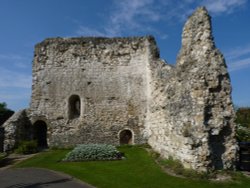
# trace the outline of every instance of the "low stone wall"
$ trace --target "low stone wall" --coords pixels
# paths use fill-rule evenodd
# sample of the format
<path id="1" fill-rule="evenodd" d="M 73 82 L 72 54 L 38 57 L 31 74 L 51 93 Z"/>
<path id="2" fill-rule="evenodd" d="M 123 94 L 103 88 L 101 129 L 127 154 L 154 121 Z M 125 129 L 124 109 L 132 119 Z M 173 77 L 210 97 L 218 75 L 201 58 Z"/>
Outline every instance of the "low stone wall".
<path id="1" fill-rule="evenodd" d="M 19 142 L 23 140 L 30 140 L 32 136 L 32 128 L 31 123 L 27 115 L 27 110 L 20 110 L 12 115 L 3 125 L 4 131 L 5 132 L 4 137 L 4 151 L 6 152 L 16 147 L 18 143 Z"/>
<path id="2" fill-rule="evenodd" d="M 3 147 L 4 149 L 4 128 L 2 127 L 0 127 L 0 152 L 3 152 L 4 151 Z"/>

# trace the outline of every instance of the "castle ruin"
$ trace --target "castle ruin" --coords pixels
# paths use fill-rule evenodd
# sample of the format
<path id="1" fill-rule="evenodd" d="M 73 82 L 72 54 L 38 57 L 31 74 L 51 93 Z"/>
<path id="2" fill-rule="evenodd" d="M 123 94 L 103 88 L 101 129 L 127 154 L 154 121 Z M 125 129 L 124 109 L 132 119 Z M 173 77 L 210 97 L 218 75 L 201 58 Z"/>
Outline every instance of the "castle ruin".
<path id="1" fill-rule="evenodd" d="M 156 43 L 153 36 L 120 38 L 55 38 L 47 39 L 36 45 L 33 64 L 33 78 L 31 104 L 29 108 L 16 113 L 4 124 L 5 132 L 4 148 L 6 152 L 11 149 L 21 140 L 37 139 L 40 147 L 68 147 L 84 143 L 104 143 L 116 145 L 125 144 L 142 144 L 147 143 L 156 151 L 166 158 L 171 157 L 181 161 L 185 167 L 203 171 L 210 169 L 233 169 L 235 165 L 237 146 L 235 135 L 234 112 L 231 97 L 231 88 L 229 75 L 223 56 L 215 46 L 211 30 L 210 16 L 204 7 L 197 9 L 190 17 L 185 24 L 182 36 L 182 47 L 178 56 L 176 66 L 170 65 L 160 59 Z"/>

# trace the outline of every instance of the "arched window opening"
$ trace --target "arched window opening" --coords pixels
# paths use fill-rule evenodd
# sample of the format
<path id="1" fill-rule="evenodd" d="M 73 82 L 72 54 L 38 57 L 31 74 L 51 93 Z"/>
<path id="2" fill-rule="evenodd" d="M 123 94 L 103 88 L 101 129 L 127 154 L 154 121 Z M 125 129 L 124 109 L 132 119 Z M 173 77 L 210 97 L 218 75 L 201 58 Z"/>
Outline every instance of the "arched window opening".
<path id="1" fill-rule="evenodd" d="M 41 148 L 46 148 L 48 147 L 47 140 L 47 126 L 45 122 L 41 120 L 37 121 L 36 121 L 33 126 L 34 126 L 34 139 L 37 140 L 38 147 Z"/>
<path id="2" fill-rule="evenodd" d="M 81 107 L 80 97 L 77 95 L 72 95 L 69 99 L 69 119 L 72 119 L 80 117 Z"/>
<path id="3" fill-rule="evenodd" d="M 119 137 L 120 141 L 120 145 L 128 144 L 132 144 L 132 140 L 133 136 L 132 132 L 129 130 L 124 130 L 120 132 Z"/>

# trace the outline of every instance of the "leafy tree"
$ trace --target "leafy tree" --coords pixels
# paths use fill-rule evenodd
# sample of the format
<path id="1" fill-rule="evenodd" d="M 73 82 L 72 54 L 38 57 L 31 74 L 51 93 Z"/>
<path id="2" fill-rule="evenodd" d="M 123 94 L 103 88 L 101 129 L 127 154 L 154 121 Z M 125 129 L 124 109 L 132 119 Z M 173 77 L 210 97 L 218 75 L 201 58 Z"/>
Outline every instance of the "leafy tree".
<path id="1" fill-rule="evenodd" d="M 236 122 L 237 124 L 242 126 L 245 127 L 250 128 L 250 108 L 239 108 L 236 113 Z"/>
<path id="2" fill-rule="evenodd" d="M 0 126 L 11 116 L 14 114 L 14 111 L 11 110 L 7 108 L 7 107 L 6 103 L 2 102 L 4 103 L 0 103 Z"/>
<path id="3" fill-rule="evenodd" d="M 238 108 L 236 112 L 236 121 L 235 121 L 237 125 L 237 132 L 236 130 L 237 135 L 237 139 L 241 142 L 250 142 L 250 108 Z"/>

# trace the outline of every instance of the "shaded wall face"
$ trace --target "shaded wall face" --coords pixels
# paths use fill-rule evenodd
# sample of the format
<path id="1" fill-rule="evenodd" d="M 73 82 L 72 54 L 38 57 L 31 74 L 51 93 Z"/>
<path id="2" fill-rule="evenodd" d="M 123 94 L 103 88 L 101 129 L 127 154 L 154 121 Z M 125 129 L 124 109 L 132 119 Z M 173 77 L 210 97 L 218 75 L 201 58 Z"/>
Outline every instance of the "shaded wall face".
<path id="1" fill-rule="evenodd" d="M 201 171 L 206 171 L 209 169 L 231 169 L 235 167 L 237 148 L 237 144 L 235 138 L 235 131 L 234 114 L 231 97 L 231 88 L 230 79 L 228 74 L 223 56 L 215 46 L 212 36 L 210 18 L 207 12 L 204 8 L 200 8 L 189 18 L 184 27 L 182 37 L 182 47 L 177 60 L 177 66 L 170 71 L 165 73 L 172 75 L 170 80 L 165 77 L 162 78 L 167 80 L 161 84 L 157 81 L 160 77 L 157 75 L 165 75 L 162 68 L 162 74 L 153 74 L 153 78 L 157 84 L 152 85 L 152 98 L 158 99 L 152 103 L 150 109 L 151 125 L 148 129 L 152 132 L 149 138 L 149 144 L 164 157 L 172 157 L 181 161 L 185 167 L 195 169 Z"/>
<path id="2" fill-rule="evenodd" d="M 3 126 L 4 130 L 4 147 L 3 149 L 5 152 L 13 150 L 14 148 L 18 146 L 19 143 L 25 140 L 31 140 L 33 136 L 32 125 L 27 115 L 27 110 L 21 110 L 17 112 L 16 112 L 5 122 Z"/>
<path id="3" fill-rule="evenodd" d="M 100 42 L 90 41 L 77 42 L 68 40 L 68 41 L 61 39 L 61 41 L 46 41 L 36 47 L 35 57 L 33 67 L 33 83 L 32 90 L 31 115 L 34 118 L 43 116 L 49 121 L 48 130 L 49 145 L 70 145 L 76 143 L 85 143 L 94 142 L 119 144 L 118 132 L 128 127 L 134 134 L 135 143 L 145 142 L 139 132 L 144 128 L 144 116 L 146 112 L 146 72 L 148 56 L 146 48 L 142 39 L 133 42 L 129 41 L 122 41 L 110 42 L 104 40 Z M 79 96 L 80 102 L 76 101 L 75 104 L 71 104 L 70 96 Z M 71 109 L 80 110 L 80 116 L 73 118 Z M 80 104 L 80 108 L 76 106 Z"/>
<path id="4" fill-rule="evenodd" d="M 3 152 L 4 144 L 4 128 L 0 127 L 0 152 Z"/>

